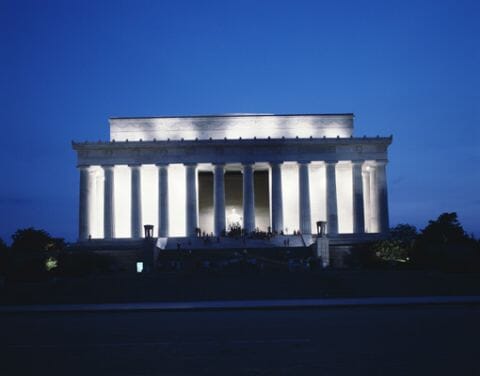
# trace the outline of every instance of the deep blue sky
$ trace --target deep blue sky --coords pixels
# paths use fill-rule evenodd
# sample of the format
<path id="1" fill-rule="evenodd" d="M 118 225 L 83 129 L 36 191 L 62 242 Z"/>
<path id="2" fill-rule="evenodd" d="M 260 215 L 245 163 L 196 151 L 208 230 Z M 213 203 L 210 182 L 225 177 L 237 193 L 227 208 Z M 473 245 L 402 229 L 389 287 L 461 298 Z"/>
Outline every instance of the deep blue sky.
<path id="1" fill-rule="evenodd" d="M 35 226 L 73 241 L 77 235 L 78 175 L 70 140 L 108 139 L 108 117 L 239 112 L 304 113 L 352 112 L 356 114 L 356 135 L 394 135 L 388 169 L 391 224 L 410 223 L 421 227 L 444 211 L 456 211 L 466 230 L 480 236 L 480 29 L 478 1 L 273 1 L 38 1 L 0 0 L 1 133 L 0 144 L 0 236 L 7 241 L 17 228 Z"/>

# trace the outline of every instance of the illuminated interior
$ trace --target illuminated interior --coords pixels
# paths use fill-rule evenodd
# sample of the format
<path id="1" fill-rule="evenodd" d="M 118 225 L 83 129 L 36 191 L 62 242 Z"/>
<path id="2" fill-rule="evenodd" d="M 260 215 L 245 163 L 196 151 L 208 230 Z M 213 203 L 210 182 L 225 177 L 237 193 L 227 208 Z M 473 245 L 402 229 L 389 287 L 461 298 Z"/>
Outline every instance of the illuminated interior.
<path id="1" fill-rule="evenodd" d="M 254 173 L 254 188 L 255 210 L 255 223 L 257 228 L 262 231 L 267 231 L 270 226 L 270 198 L 269 175 L 269 170 L 256 170 Z"/>
<path id="2" fill-rule="evenodd" d="M 225 195 L 226 217 L 226 221 L 227 231 L 232 224 L 240 224 L 243 228 L 243 174 L 239 171 L 226 171 L 224 177 L 225 175 Z"/>
<path id="3" fill-rule="evenodd" d="M 199 228 L 207 234 L 214 233 L 214 222 L 213 199 L 213 173 L 210 171 L 201 171 L 198 175 L 198 183 L 199 189 L 198 193 L 199 201 L 198 200 L 199 206 L 198 208 L 199 212 Z"/>

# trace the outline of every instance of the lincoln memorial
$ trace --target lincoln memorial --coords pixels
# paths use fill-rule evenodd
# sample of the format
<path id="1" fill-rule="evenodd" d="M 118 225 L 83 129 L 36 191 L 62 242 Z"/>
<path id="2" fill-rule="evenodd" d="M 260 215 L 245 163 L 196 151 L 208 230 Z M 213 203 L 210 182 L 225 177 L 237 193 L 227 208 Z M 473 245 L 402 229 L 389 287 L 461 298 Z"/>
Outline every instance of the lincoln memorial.
<path id="1" fill-rule="evenodd" d="M 79 211 L 79 243 L 91 241 L 130 241 L 144 237 L 144 225 L 153 225 L 153 236 L 162 239 L 193 239 L 204 236 L 224 237 L 233 227 L 241 228 L 245 236 L 257 232 L 268 232 L 272 237 L 305 236 L 303 242 L 312 243 L 316 237 L 318 220 L 326 222 L 326 234 L 333 243 L 362 241 L 381 237 L 389 229 L 386 168 L 388 147 L 392 137 L 353 136 L 354 114 L 303 114 L 299 115 L 235 114 L 212 116 L 198 116 L 110 118 L 110 141 L 73 142 L 73 148 L 77 153 L 80 178 Z"/>

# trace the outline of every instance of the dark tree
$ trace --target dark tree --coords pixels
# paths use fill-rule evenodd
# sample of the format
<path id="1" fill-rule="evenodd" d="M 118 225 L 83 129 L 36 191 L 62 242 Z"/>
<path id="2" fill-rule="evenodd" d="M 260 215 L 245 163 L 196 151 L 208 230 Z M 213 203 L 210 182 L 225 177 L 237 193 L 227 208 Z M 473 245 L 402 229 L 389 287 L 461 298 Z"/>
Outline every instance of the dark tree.
<path id="1" fill-rule="evenodd" d="M 44 230 L 39 230 L 32 228 L 18 229 L 12 236 L 12 251 L 15 253 L 22 252 L 59 250 L 59 247 L 63 247 L 64 243 L 63 239 L 56 239 L 51 237 L 49 233 Z"/>
<path id="2" fill-rule="evenodd" d="M 3 240 L 4 239 L 0 238 L 0 275 L 1 275 L 5 274 L 7 269 L 8 255 L 9 248 Z"/>
<path id="3" fill-rule="evenodd" d="M 456 213 L 443 213 L 436 220 L 432 221 L 423 229 L 417 238 L 412 253 L 412 258 L 417 266 L 439 268 L 444 270 L 465 271 L 473 271 L 480 268 L 480 251 L 478 243 L 465 232 L 459 221 Z"/>
<path id="4" fill-rule="evenodd" d="M 395 240 L 400 242 L 404 247 L 409 248 L 413 246 L 413 244 L 417 237 L 418 233 L 416 227 L 412 225 L 406 224 L 400 224 L 392 228 L 391 227 L 389 236 L 391 240 Z"/>
<path id="5" fill-rule="evenodd" d="M 55 269 L 57 259 L 59 255 L 59 251 L 63 249 L 65 243 L 63 239 L 51 237 L 49 233 L 44 230 L 29 228 L 17 230 L 12 236 L 12 245 L 7 259 L 6 274 L 7 278 L 11 281 L 33 281 L 42 280 L 48 277 L 48 272 Z"/>
<path id="6" fill-rule="evenodd" d="M 421 232 L 418 241 L 431 244 L 454 244 L 463 243 L 470 240 L 470 238 L 466 233 L 458 220 L 457 213 L 453 212 L 451 213 L 443 213 L 434 221 L 429 221 L 429 224 Z"/>
<path id="7" fill-rule="evenodd" d="M 0 254 L 4 254 L 4 253 L 8 252 L 8 247 L 5 242 L 4 242 L 2 238 L 0 238 Z"/>

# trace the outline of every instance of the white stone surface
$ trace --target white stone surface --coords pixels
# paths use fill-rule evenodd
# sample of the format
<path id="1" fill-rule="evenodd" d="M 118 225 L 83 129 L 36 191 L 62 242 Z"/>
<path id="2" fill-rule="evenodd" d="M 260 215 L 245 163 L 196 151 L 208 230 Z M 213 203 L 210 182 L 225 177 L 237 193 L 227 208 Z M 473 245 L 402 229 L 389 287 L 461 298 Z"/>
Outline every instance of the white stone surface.
<path id="1" fill-rule="evenodd" d="M 202 139 L 207 140 L 211 138 L 217 140 L 226 138 L 233 139 L 241 138 L 246 139 L 273 137 L 278 138 L 312 137 L 317 138 L 324 137 L 351 137 L 353 130 L 353 114 L 298 115 L 288 115 L 241 114 L 237 115 L 202 116 L 182 117 L 121 118 L 110 118 L 110 139 L 118 141 L 137 141 L 141 139 L 145 141 L 158 140 L 178 140 L 182 139 L 189 140 Z"/>
<path id="2" fill-rule="evenodd" d="M 79 207 L 79 240 L 87 240 L 91 234 L 91 216 L 93 208 L 93 173 L 92 169 L 88 166 L 79 166 L 80 174 L 80 184 Z"/>
<path id="3" fill-rule="evenodd" d="M 363 161 L 352 161 L 352 172 L 353 176 L 352 181 L 352 193 L 353 203 L 352 207 L 353 215 L 353 233 L 361 233 L 365 232 L 364 219 L 364 204 L 363 191 L 362 168 Z"/>
<path id="4" fill-rule="evenodd" d="M 366 232 L 384 234 L 388 231 L 388 201 L 386 167 L 388 147 L 392 141 L 391 137 L 353 138 L 353 115 L 245 115 L 118 119 L 111 119 L 111 142 L 72 143 L 77 153 L 80 179 L 79 239 L 85 241 L 91 236 L 108 239 L 119 238 L 142 238 L 144 224 L 157 224 L 159 237 L 194 236 L 198 223 L 198 169 L 214 171 L 213 197 L 214 207 L 212 211 L 215 234 L 219 235 L 226 226 L 225 190 L 224 173 L 226 169 L 243 170 L 243 213 L 237 212 L 247 233 L 255 229 L 255 199 L 253 169 L 269 169 L 271 223 L 263 224 L 278 232 L 299 230 L 308 237 L 317 220 L 327 220 L 327 231 L 330 237 L 352 233 L 360 236 Z M 158 181 L 155 175 L 155 164 L 158 169 Z M 145 171 L 153 174 L 148 180 Z"/>
<path id="5" fill-rule="evenodd" d="M 321 258 L 322 266 L 324 268 L 329 266 L 330 264 L 329 240 L 327 237 L 326 237 L 318 237 L 316 241 L 316 253 L 317 257 Z"/>

